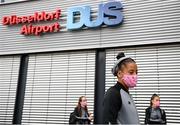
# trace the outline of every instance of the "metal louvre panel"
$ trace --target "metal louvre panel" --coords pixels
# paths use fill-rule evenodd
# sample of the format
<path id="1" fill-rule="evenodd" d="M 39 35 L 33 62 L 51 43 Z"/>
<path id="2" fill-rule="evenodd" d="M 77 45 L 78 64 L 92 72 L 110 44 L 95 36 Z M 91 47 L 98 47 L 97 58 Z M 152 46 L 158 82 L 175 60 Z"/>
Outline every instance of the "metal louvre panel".
<path id="1" fill-rule="evenodd" d="M 166 45 L 162 46 L 144 47 L 129 48 L 117 49 L 111 49 L 107 50 L 106 55 L 106 90 L 111 86 L 112 86 L 116 83 L 116 79 L 111 73 L 111 69 L 114 64 L 116 60 L 115 58 L 117 54 L 121 51 L 125 52 L 126 55 L 131 57 L 136 60 L 136 62 L 138 65 L 138 80 L 137 87 L 134 87 L 136 88 L 130 90 L 130 95 L 131 93 L 136 104 L 138 111 L 141 124 L 142 123 L 144 123 L 145 114 L 145 110 L 150 104 L 150 99 L 152 95 L 152 94 L 156 93 L 160 95 L 161 105 L 161 109 L 165 109 L 166 113 L 167 119 L 168 124 L 179 124 L 180 122 L 180 113 L 179 115 L 180 109 L 180 44 L 176 44 L 178 45 Z"/>
<path id="2" fill-rule="evenodd" d="M 3 3 L 2 0 L 0 1 L 0 5 L 1 4 L 13 3 L 25 1 L 29 1 L 27 0 L 3 0 Z"/>
<path id="3" fill-rule="evenodd" d="M 29 61 L 27 81 L 26 88 L 24 104 L 22 120 L 22 124 L 39 124 L 37 123 L 44 124 L 64 124 L 68 123 L 70 113 L 74 110 L 78 102 L 79 97 L 85 95 L 88 101 L 88 108 L 91 113 L 93 113 L 94 105 L 94 85 L 95 63 L 95 51 L 83 51 L 81 52 L 54 53 L 52 54 L 43 54 L 31 55 Z"/>
<path id="4" fill-rule="evenodd" d="M 0 57 L 0 124 L 12 124 L 15 101 L 16 93 L 17 86 L 18 76 L 20 61 L 20 57 L 18 56 L 7 56 L 3 57 Z"/>
<path id="5" fill-rule="evenodd" d="M 180 39 L 179 30 L 179 23 L 180 21 L 178 17 L 180 11 L 179 7 L 180 1 L 176 0 L 170 1 L 172 0 L 163 0 L 165 1 L 158 0 L 150 1 L 136 0 L 134 1 L 122 0 L 123 6 L 124 23 L 121 25 L 119 29 L 115 28 L 104 28 L 101 33 L 101 38 L 103 47 L 124 46 L 150 44 L 155 43 L 155 44 L 159 43 L 163 43 L 179 41 Z"/>
<path id="6" fill-rule="evenodd" d="M 96 30 L 83 30 L 76 32 L 71 32 L 66 29 L 67 8 L 74 6 L 87 5 L 89 5 L 95 9 L 97 14 L 97 10 L 98 4 L 102 1 L 93 1 L 93 2 L 89 0 L 80 1 L 76 1 L 72 0 L 68 1 L 50 0 L 52 1 L 31 1 L 14 4 L 6 5 L 0 7 L 0 17 L 11 15 L 15 13 L 13 8 L 16 8 L 16 14 L 19 16 L 29 15 L 33 15 L 35 11 L 36 12 L 39 12 L 44 11 L 48 13 L 49 12 L 54 12 L 57 8 L 61 9 L 62 13 L 62 15 L 58 21 L 56 22 L 59 22 L 61 26 L 61 31 L 58 33 L 48 33 L 44 35 L 39 37 L 35 36 L 30 36 L 30 39 L 28 39 L 19 33 L 21 28 L 22 27 L 16 25 L 10 28 L 8 28 L 0 23 L 0 35 L 4 37 L 7 41 L 11 41 L 9 45 L 9 42 L 3 42 L 3 41 L 2 37 L 0 37 L 0 42 L 2 39 L 2 44 L 3 48 L 1 49 L 0 50 L 0 55 L 8 54 L 11 53 L 15 54 L 18 53 L 22 53 L 22 49 L 24 53 L 28 53 L 35 52 L 34 49 L 37 52 L 57 51 L 62 50 L 76 50 L 80 49 L 93 48 L 100 44 L 99 42 L 100 38 L 98 38 L 100 33 L 100 30 L 96 32 L 94 31 Z M 40 23 L 33 23 L 33 25 L 47 25 L 51 24 L 56 21 L 43 21 Z M 14 39 L 14 36 L 16 36 L 16 39 Z M 10 50 L 12 51 L 6 51 L 8 50 L 6 49 Z M 27 42 L 22 42 L 22 41 L 26 41 Z M 39 44 L 36 43 L 38 42 Z"/>
<path id="7" fill-rule="evenodd" d="M 21 16 L 31 15 L 35 12 L 39 12 L 43 11 L 48 12 L 53 12 L 59 7 L 62 11 L 62 15 L 58 21 L 61 26 L 61 31 L 57 33 L 48 33 L 44 35 L 39 37 L 33 36 L 25 37 L 19 33 L 22 25 L 17 25 L 9 27 L 0 24 L 0 40 L 2 47 L 0 50 L 0 55 L 7 54 L 28 53 L 54 51 L 73 50 L 86 49 L 108 47 L 126 46 L 139 45 L 149 44 L 166 43 L 176 42 L 180 41 L 180 22 L 179 18 L 180 12 L 180 0 L 153 0 L 153 2 L 149 0 L 121 0 L 123 5 L 123 10 L 124 22 L 119 26 L 115 27 L 111 27 L 103 26 L 103 28 L 78 30 L 73 32 L 67 31 L 66 25 L 67 21 L 67 8 L 74 6 L 80 6 L 87 5 L 91 6 L 92 10 L 92 14 L 93 18 L 96 18 L 98 11 L 98 5 L 101 3 L 107 3 L 109 0 L 82 0 L 77 1 L 73 0 L 64 1 L 54 0 L 49 1 L 45 0 L 40 1 L 31 1 L 18 3 L 14 4 L 2 5 L 0 8 L 0 17 L 7 16 L 14 14 Z M 48 25 L 53 23 L 53 21 L 49 21 L 47 22 L 43 21 L 39 23 L 33 23 L 33 25 Z M 15 8 L 16 14 L 14 11 Z"/>

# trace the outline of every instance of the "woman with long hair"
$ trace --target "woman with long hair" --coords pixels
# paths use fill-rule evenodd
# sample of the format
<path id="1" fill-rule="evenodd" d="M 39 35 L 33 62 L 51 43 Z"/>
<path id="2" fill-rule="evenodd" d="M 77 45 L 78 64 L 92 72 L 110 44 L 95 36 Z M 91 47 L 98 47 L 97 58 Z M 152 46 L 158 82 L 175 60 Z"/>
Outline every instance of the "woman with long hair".
<path id="1" fill-rule="evenodd" d="M 92 120 L 92 116 L 88 111 L 87 104 L 87 100 L 85 96 L 80 96 L 82 97 L 79 97 L 78 103 L 74 110 L 74 112 L 72 114 L 73 120 L 69 122 L 71 123 L 69 124 L 90 124 L 90 123 Z"/>
<path id="2" fill-rule="evenodd" d="M 145 124 L 166 124 L 166 114 L 164 110 L 160 108 L 160 98 L 157 94 L 153 94 L 150 101 L 150 106 L 146 109 L 145 120 Z"/>

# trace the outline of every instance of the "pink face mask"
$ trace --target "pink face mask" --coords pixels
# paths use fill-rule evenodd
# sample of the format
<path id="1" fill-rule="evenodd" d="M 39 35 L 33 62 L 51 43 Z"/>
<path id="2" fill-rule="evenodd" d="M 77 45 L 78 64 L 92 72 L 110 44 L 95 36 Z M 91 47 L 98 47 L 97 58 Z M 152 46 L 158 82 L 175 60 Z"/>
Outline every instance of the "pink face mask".
<path id="1" fill-rule="evenodd" d="M 156 107 L 160 107 L 160 101 L 157 101 L 156 103 Z"/>
<path id="2" fill-rule="evenodd" d="M 136 86 L 137 80 L 137 75 L 124 75 L 122 79 L 123 79 L 124 83 L 130 88 L 134 88 Z"/>

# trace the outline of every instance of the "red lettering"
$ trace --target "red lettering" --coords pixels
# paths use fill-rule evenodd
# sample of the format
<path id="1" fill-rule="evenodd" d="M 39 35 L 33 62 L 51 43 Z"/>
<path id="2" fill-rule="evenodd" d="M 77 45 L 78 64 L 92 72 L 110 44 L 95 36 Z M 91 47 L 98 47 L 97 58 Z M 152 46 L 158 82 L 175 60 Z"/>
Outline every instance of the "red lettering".
<path id="1" fill-rule="evenodd" d="M 58 22 L 57 22 L 55 23 L 54 24 L 54 29 L 57 33 L 60 29 L 60 26 Z"/>
<path id="2" fill-rule="evenodd" d="M 32 29 L 32 25 L 30 24 L 28 28 L 28 34 L 32 34 L 31 29 Z"/>
<path id="3" fill-rule="evenodd" d="M 61 10 L 59 9 L 57 9 L 56 12 L 48 13 L 47 13 L 44 11 L 40 12 L 42 13 L 35 12 L 34 15 L 26 16 L 21 16 L 23 17 L 19 16 L 19 17 L 15 15 L 12 15 L 8 17 L 9 16 L 4 16 L 2 20 L 3 25 L 13 25 L 23 23 L 30 23 L 34 22 L 54 20 L 54 19 L 58 20 L 60 18 L 61 14 Z"/>
<path id="4" fill-rule="evenodd" d="M 4 16 L 2 20 L 3 24 L 4 25 L 9 25 L 10 23 L 10 18 L 6 16 L 5 17 Z"/>
<path id="5" fill-rule="evenodd" d="M 61 10 L 59 9 L 57 10 L 55 11 L 57 12 L 51 13 L 47 13 L 44 11 L 40 12 L 42 13 L 35 12 L 34 15 L 26 16 L 19 16 L 19 17 L 15 15 L 8 16 L 4 16 L 2 19 L 3 26 L 4 25 L 13 25 L 23 23 L 28 23 L 43 21 L 56 20 L 54 19 L 58 20 L 59 19 L 61 14 Z M 55 23 L 51 25 L 37 26 L 33 26 L 32 24 L 28 25 L 23 25 L 21 29 L 20 33 L 24 35 L 28 35 L 32 34 L 33 35 L 40 35 L 41 33 L 52 32 L 58 32 L 60 29 L 60 24 L 57 22 L 55 22 Z"/>
<path id="6" fill-rule="evenodd" d="M 39 14 L 38 12 L 37 19 L 38 21 L 42 21 L 43 20 L 43 16 L 44 12 L 43 12 Z"/>
<path id="7" fill-rule="evenodd" d="M 34 17 L 32 16 L 28 16 L 28 23 L 30 23 L 34 21 Z"/>
<path id="8" fill-rule="evenodd" d="M 35 34 L 36 30 L 36 27 L 31 26 L 31 34 Z"/>
<path id="9" fill-rule="evenodd" d="M 17 16 L 16 15 L 12 15 L 10 19 L 10 23 L 11 25 L 15 25 L 16 24 L 16 20 Z"/>
<path id="10" fill-rule="evenodd" d="M 17 17 L 16 22 L 16 24 L 22 23 L 22 18 L 21 17 Z"/>
<path id="11" fill-rule="evenodd" d="M 53 26 L 49 26 L 49 32 L 53 32 L 54 28 L 53 30 Z"/>
<path id="12" fill-rule="evenodd" d="M 45 32 L 49 32 L 50 29 L 49 26 L 43 26 L 43 31 Z"/>
<path id="13" fill-rule="evenodd" d="M 55 23 L 51 25 L 39 26 L 34 26 L 30 25 L 28 26 L 24 25 L 21 30 L 21 34 L 27 35 L 31 35 L 30 34 L 38 36 L 39 35 L 42 33 L 51 32 L 58 32 L 60 30 L 60 26 L 58 22 Z"/>
<path id="14" fill-rule="evenodd" d="M 27 18 L 28 17 L 24 16 L 22 18 L 22 23 L 26 23 L 27 22 Z"/>
<path id="15" fill-rule="evenodd" d="M 42 26 L 37 26 L 36 28 L 35 35 L 40 35 L 40 34 L 43 30 Z"/>
<path id="16" fill-rule="evenodd" d="M 56 10 L 55 14 L 55 18 L 58 20 L 60 18 L 61 14 L 61 10 L 59 9 L 57 10 Z"/>
<path id="17" fill-rule="evenodd" d="M 37 20 L 38 12 L 35 12 L 34 14 L 35 20 L 34 18 L 34 22 L 39 21 Z"/>
<path id="18" fill-rule="evenodd" d="M 26 25 L 23 25 L 21 29 L 21 32 L 20 33 L 24 35 L 28 35 L 28 29 Z"/>
<path id="19" fill-rule="evenodd" d="M 46 14 L 45 13 L 44 18 L 46 21 L 51 20 L 52 20 L 53 16 L 52 18 L 53 15 L 49 14 Z"/>

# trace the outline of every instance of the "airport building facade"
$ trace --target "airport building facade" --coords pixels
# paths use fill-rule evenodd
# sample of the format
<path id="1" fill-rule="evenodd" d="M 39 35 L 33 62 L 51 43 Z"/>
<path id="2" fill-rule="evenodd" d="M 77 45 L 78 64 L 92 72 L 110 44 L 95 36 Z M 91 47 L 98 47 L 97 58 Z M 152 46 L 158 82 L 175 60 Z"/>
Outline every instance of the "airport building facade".
<path id="1" fill-rule="evenodd" d="M 156 0 L 152 1 L 136 0 L 81 0 L 77 1 L 71 0 L 62 1 L 56 0 L 15 0 L 11 1 L 5 0 L 1 0 L 0 7 L 0 105 L 0 124 L 67 124 L 70 114 L 76 105 L 80 96 L 85 95 L 87 98 L 89 111 L 94 114 L 94 123 L 102 123 L 102 106 L 104 93 L 109 87 L 114 85 L 117 79 L 112 75 L 111 70 L 116 60 L 116 56 L 119 52 L 123 52 L 127 55 L 135 59 L 138 65 L 138 82 L 136 88 L 129 90 L 135 102 L 139 114 L 140 122 L 144 124 L 145 110 L 150 104 L 150 99 L 152 94 L 156 93 L 160 95 L 161 102 L 161 106 L 166 112 L 168 124 L 180 124 L 180 26 L 180 0 Z"/>

